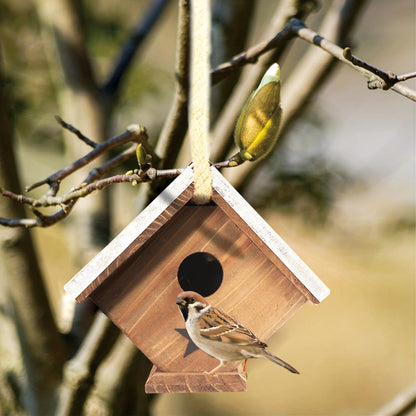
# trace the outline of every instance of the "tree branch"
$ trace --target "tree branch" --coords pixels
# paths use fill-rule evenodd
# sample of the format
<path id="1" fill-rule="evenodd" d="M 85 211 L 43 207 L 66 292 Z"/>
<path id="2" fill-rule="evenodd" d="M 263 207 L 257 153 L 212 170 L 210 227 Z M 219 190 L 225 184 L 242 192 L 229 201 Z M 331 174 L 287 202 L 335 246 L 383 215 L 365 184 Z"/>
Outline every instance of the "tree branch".
<path id="1" fill-rule="evenodd" d="M 259 57 L 261 54 L 267 52 L 267 45 L 271 42 L 280 42 L 279 37 L 275 32 L 285 31 L 285 28 L 290 20 L 296 17 L 302 19 L 307 17 L 316 6 L 315 1 L 282 0 L 279 4 L 274 15 L 271 19 L 262 36 L 267 40 L 252 48 L 249 48 L 247 56 L 249 59 L 244 62 L 244 53 L 238 55 L 236 59 L 231 60 L 237 67 L 241 64 L 248 63 L 253 59 L 261 61 L 255 66 L 246 68 L 243 72 L 238 83 L 238 87 L 234 89 L 223 110 L 220 116 L 212 129 L 211 158 L 216 161 L 224 159 L 232 146 L 232 141 L 231 139 L 236 120 L 249 94 L 254 90 L 265 71 L 272 61 L 276 61 L 284 53 L 290 42 L 282 42 L 280 46 L 275 48 L 272 56 Z M 213 82 L 216 77 L 216 69 L 212 71 Z M 232 66 L 227 71 L 231 70 Z"/>
<path id="2" fill-rule="evenodd" d="M 410 416 L 410 411 L 416 407 L 416 382 L 409 386 L 409 387 L 402 391 L 389 402 L 373 415 L 376 416 L 403 416 L 409 414 Z"/>
<path id="3" fill-rule="evenodd" d="M 71 360 L 67 362 L 64 368 L 63 381 L 60 389 L 56 414 L 60 416 L 66 416 L 83 414 L 83 408 L 85 400 L 92 385 L 95 373 L 100 362 L 110 349 L 118 331 L 108 318 L 101 312 L 97 312 L 95 319 L 83 342 L 75 355 Z"/>
<path id="4" fill-rule="evenodd" d="M 122 134 L 99 144 L 92 142 L 76 129 L 58 117 L 61 125 L 77 135 L 82 140 L 95 147 L 92 151 L 61 170 L 30 186 L 25 190 L 29 191 L 44 184 L 49 184 L 49 191 L 39 199 L 34 199 L 5 190 L 0 189 L 2 195 L 17 202 L 31 206 L 37 219 L 12 219 L 0 218 L 0 225 L 15 227 L 49 226 L 66 217 L 78 199 L 116 183 L 129 182 L 135 185 L 141 182 L 153 181 L 157 178 L 176 177 L 182 169 L 165 169 L 157 170 L 153 167 L 138 171 L 132 175 L 116 175 L 105 179 L 97 180 L 101 176 L 134 154 L 135 149 L 131 148 L 91 171 L 83 183 L 62 196 L 57 196 L 60 182 L 74 172 L 114 147 L 133 141 L 142 144 L 158 163 L 158 157 L 148 144 L 146 130 L 138 125 L 131 126 Z M 411 73 L 400 76 L 381 70 L 353 56 L 349 48 L 342 48 L 310 29 L 300 19 L 291 19 L 279 33 L 268 40 L 260 43 L 213 70 L 211 74 L 215 82 L 243 65 L 255 61 L 262 55 L 272 49 L 280 49 L 295 36 L 327 52 L 330 57 L 335 58 L 351 67 L 366 77 L 373 88 L 391 89 L 411 99 L 416 100 L 416 92 L 397 83 L 415 77 L 416 73 Z M 178 78 L 177 91 L 169 120 L 165 125 L 157 147 L 162 153 L 162 166 L 167 165 L 167 161 L 173 162 L 177 153 L 172 147 L 177 148 L 187 129 L 186 117 L 188 78 L 189 40 L 189 7 L 188 0 L 181 0 L 181 15 L 179 27 L 178 55 L 177 60 Z M 310 89 L 302 85 L 303 95 L 295 94 L 297 103 L 292 110 L 290 106 L 285 106 L 284 119 L 282 123 L 282 130 L 286 127 L 287 123 L 304 103 L 311 89 L 318 81 L 331 61 L 327 60 L 319 67 L 316 79 L 310 85 Z M 44 215 L 34 208 L 51 206 L 63 206 L 62 210 L 50 216 Z M 231 167 L 236 165 L 235 158 L 231 157 L 223 162 L 217 162 L 216 167 Z M 339 18 L 339 23 L 333 27 L 336 33 L 345 22 Z M 349 4 L 356 4 L 354 0 L 345 5 L 350 7 L 353 17 L 355 8 Z M 249 165 L 245 177 L 255 168 Z M 309 70 L 311 66 L 304 64 Z"/>
<path id="5" fill-rule="evenodd" d="M 176 84 L 174 99 L 168 116 L 159 137 L 155 151 L 161 157 L 161 164 L 158 168 L 165 168 L 174 164 L 188 127 L 188 115 L 187 111 L 189 91 L 189 70 L 190 48 L 190 9 L 189 0 L 179 0 L 179 7 L 178 28 L 176 50 L 176 66 L 175 70 Z"/>
<path id="6" fill-rule="evenodd" d="M 68 176 L 86 165 L 99 156 L 118 146 L 134 141 L 138 143 L 147 141 L 147 135 L 146 131 L 143 127 L 136 125 L 132 125 L 127 128 L 125 132 L 117 136 L 99 144 L 90 152 L 66 167 L 56 172 L 43 180 L 35 183 L 26 188 L 26 191 L 30 191 L 44 184 L 48 184 L 51 186 L 55 183 L 54 193 L 52 194 L 56 195 L 61 181 Z"/>
<path id="7" fill-rule="evenodd" d="M 132 61 L 140 46 L 159 19 L 168 4 L 170 0 L 157 0 L 151 2 L 149 9 L 146 11 L 145 15 L 137 24 L 133 29 L 121 52 L 118 60 L 108 80 L 102 88 L 103 93 L 109 97 L 113 96 L 118 90 L 123 77 L 126 73 L 131 64 Z"/>
<path id="8" fill-rule="evenodd" d="M 39 199 L 30 198 L 0 188 L 1 195 L 22 204 L 26 204 L 33 208 L 33 213 L 38 217 L 35 219 L 9 219 L 0 217 L 0 225 L 11 227 L 24 227 L 29 228 L 37 226 L 42 227 L 50 226 L 64 219 L 70 212 L 76 202 L 79 198 L 83 198 L 94 192 L 105 188 L 116 183 L 123 183 L 130 182 L 134 186 L 140 183 L 147 182 L 151 182 L 159 178 L 169 178 L 176 177 L 182 173 L 183 169 L 175 169 L 157 170 L 152 167 L 144 171 L 139 171 L 135 174 L 116 175 L 87 184 L 85 182 L 78 187 L 61 196 L 45 196 Z M 47 216 L 34 209 L 36 207 L 52 207 L 54 206 L 63 206 L 63 209 L 53 215 Z M 96 168 L 93 172 L 100 172 L 100 168 Z M 95 175 L 90 173 L 89 178 Z"/>
<path id="9" fill-rule="evenodd" d="M 129 142 L 141 143 L 148 154 L 153 155 L 151 159 L 158 161 L 158 157 L 148 143 L 145 129 L 137 125 L 132 125 L 123 133 L 100 144 L 97 144 L 93 150 L 73 163 L 42 180 L 30 186 L 25 190 L 29 191 L 44 184 L 49 184 L 49 189 L 41 198 L 37 199 L 17 194 L 8 190 L 0 188 L 0 194 L 5 197 L 18 203 L 30 206 L 36 218 L 29 219 L 25 218 L 15 219 L 0 218 L 0 225 L 12 227 L 24 227 L 29 228 L 37 226 L 42 227 L 50 226 L 63 219 L 69 214 L 75 203 L 79 198 L 84 197 L 97 190 L 101 190 L 114 183 L 129 182 L 134 185 L 140 182 L 151 181 L 158 177 L 168 177 L 177 176 L 180 171 L 174 170 L 157 171 L 149 166 L 142 170 L 137 170 L 134 175 L 117 175 L 101 180 L 97 179 L 135 154 L 137 144 L 131 147 L 115 157 L 90 171 L 86 179 L 78 186 L 61 196 L 57 196 L 61 181 L 74 172 L 117 146 L 123 145 Z M 44 215 L 35 208 L 62 206 L 61 210 L 51 215 Z M 83 134 L 67 123 L 62 121 L 69 130 L 74 132 L 78 137 Z"/>
<path id="10" fill-rule="evenodd" d="M 87 409 L 94 409 L 94 414 L 107 415 L 113 414 L 112 410 L 117 407 L 120 397 L 124 393 L 121 390 L 126 384 L 127 375 L 136 356 L 139 352 L 135 344 L 128 338 L 124 335 L 120 334 L 112 349 L 108 355 L 98 368 L 94 383 L 94 387 L 91 392 L 86 404 Z"/>
<path id="11" fill-rule="evenodd" d="M 242 66 L 247 64 L 256 62 L 260 56 L 273 49 L 279 48 L 291 39 L 295 37 L 302 39 L 311 44 L 319 47 L 331 55 L 344 63 L 348 64 L 359 73 L 369 79 L 369 89 L 381 89 L 385 90 L 390 89 L 397 83 L 416 77 L 416 73 L 411 73 L 400 76 L 398 76 L 391 72 L 387 72 L 367 63 L 353 55 L 350 48 L 342 48 L 307 27 L 303 22 L 298 19 L 292 19 L 282 30 L 271 39 L 261 42 L 238 55 L 234 57 L 229 61 L 220 65 L 211 71 L 212 83 L 218 82 L 225 76 Z M 414 100 L 413 95 L 411 95 L 410 99 Z"/>
<path id="12" fill-rule="evenodd" d="M 216 53 L 212 53 L 210 59 L 211 67 L 215 67 L 225 62 L 231 57 L 245 49 L 252 25 L 253 21 L 252 17 L 255 12 L 256 0 L 251 0 L 215 0 L 212 4 L 211 49 Z M 216 120 L 228 98 L 238 82 L 241 71 L 234 71 L 224 80 L 216 85 L 211 82 L 210 113 L 210 119 L 211 125 Z M 237 26 L 240 30 L 234 30 Z"/>
<path id="13" fill-rule="evenodd" d="M 65 122 L 59 115 L 56 115 L 55 118 L 57 121 L 61 126 L 77 136 L 78 138 L 89 146 L 93 148 L 96 148 L 98 144 L 85 136 L 77 129 L 70 124 Z"/>
<path id="14" fill-rule="evenodd" d="M 416 102 L 416 92 L 406 87 L 401 85 L 400 88 L 395 88 L 399 82 L 403 82 L 409 79 L 416 77 L 416 72 L 401 75 L 397 75 L 390 71 L 386 72 L 358 58 L 353 55 L 351 49 L 348 47 L 343 50 L 343 57 L 353 65 L 357 71 L 358 71 L 368 79 L 367 85 L 369 89 L 381 89 L 386 90 L 390 89 Z M 364 71 L 361 71 L 357 68 L 360 68 Z"/>
<path id="15" fill-rule="evenodd" d="M 271 50 L 278 48 L 285 44 L 296 36 L 296 32 L 293 27 L 297 20 L 293 20 L 285 26 L 283 30 L 278 33 L 272 38 L 262 42 L 233 57 L 232 59 L 218 66 L 213 70 L 211 72 L 211 81 L 213 85 L 221 81 L 225 77 L 234 72 L 238 68 L 248 64 L 252 64 L 257 62 L 260 56 Z"/>
<path id="16" fill-rule="evenodd" d="M 49 414 L 54 400 L 55 389 L 61 378 L 61 367 L 66 357 L 66 350 L 63 339 L 57 329 L 45 286 L 44 277 L 39 263 L 32 236 L 28 230 L 8 229 L 0 232 L 0 254 L 2 291 L 6 292 L 8 297 L 8 303 L 19 340 L 20 347 L 16 353 L 23 355 L 24 381 L 26 397 L 30 397 L 30 403 L 27 409 L 27 413 L 38 414 Z M 9 119 L 10 106 L 6 92 L 6 86 L 3 68 L 3 61 L 0 50 L 0 180 L 3 184 L 16 192 L 20 189 L 19 169 L 15 157 L 13 134 Z M 0 198 L 0 216 L 26 215 L 23 205 L 17 205 L 8 199 Z M 6 337 L 6 333 L 1 336 Z"/>

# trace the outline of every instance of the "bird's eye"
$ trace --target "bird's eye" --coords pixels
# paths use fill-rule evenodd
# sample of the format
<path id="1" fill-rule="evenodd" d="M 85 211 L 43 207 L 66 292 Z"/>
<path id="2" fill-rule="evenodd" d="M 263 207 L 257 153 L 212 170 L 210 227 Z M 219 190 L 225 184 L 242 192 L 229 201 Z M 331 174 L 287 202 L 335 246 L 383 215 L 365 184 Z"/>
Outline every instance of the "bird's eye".
<path id="1" fill-rule="evenodd" d="M 195 301 L 196 300 L 192 297 L 190 298 L 189 299 L 189 303 L 194 303 Z"/>

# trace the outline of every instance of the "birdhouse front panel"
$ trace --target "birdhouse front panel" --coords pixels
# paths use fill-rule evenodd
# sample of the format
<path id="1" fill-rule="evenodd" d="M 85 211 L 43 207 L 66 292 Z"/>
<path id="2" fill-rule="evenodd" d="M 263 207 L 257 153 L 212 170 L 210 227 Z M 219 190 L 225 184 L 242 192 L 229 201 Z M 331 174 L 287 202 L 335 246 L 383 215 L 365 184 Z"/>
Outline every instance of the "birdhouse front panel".
<path id="1" fill-rule="evenodd" d="M 218 288 L 208 299 L 243 322 L 261 338 L 268 339 L 306 299 L 285 276 L 232 220 L 217 205 L 201 206 L 185 205 L 144 245 L 109 278 L 91 294 L 91 298 L 132 340 L 161 371 L 205 371 L 215 364 L 215 360 L 198 350 L 189 353 L 189 342 L 184 331 L 184 323 L 175 303 L 178 293 L 183 290 L 178 279 L 178 272 L 183 261 L 194 254 L 207 253 L 219 262 L 223 276 Z M 195 277 L 189 276 L 186 289 L 192 288 L 210 277 L 205 275 L 206 262 L 202 259 L 200 264 L 193 264 Z M 269 319 L 258 319 L 265 316 Z"/>

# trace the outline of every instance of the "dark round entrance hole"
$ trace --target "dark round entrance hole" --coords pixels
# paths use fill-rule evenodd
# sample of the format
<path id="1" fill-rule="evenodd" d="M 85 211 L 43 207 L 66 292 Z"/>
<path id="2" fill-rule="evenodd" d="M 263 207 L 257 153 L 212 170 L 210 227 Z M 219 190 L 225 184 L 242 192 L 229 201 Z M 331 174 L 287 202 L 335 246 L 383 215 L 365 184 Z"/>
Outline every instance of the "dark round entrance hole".
<path id="1" fill-rule="evenodd" d="M 223 277 L 223 270 L 219 261 L 211 254 L 204 252 L 196 252 L 186 257 L 181 263 L 178 270 L 178 280 L 181 287 L 184 291 L 194 291 L 204 296 L 208 296 L 216 292 L 216 291 L 221 285 Z"/>

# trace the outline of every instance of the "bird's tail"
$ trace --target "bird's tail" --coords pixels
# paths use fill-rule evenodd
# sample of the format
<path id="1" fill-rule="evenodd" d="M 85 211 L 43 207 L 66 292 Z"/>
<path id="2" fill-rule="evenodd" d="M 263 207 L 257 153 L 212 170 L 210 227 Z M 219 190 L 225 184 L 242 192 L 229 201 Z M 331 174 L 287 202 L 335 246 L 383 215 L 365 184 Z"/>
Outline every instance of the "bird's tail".
<path id="1" fill-rule="evenodd" d="M 273 362 L 285 368 L 291 372 L 296 374 L 300 374 L 296 369 L 289 364 L 283 360 L 277 357 L 272 354 L 267 350 L 264 350 L 264 357 Z"/>

